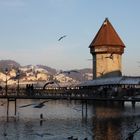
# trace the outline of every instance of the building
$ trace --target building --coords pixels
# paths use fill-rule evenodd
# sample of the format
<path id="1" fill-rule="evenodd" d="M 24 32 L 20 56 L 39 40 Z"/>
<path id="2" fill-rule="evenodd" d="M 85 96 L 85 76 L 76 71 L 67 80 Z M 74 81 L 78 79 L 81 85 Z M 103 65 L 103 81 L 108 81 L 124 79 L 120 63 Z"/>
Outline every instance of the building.
<path id="1" fill-rule="evenodd" d="M 122 55 L 124 52 L 125 45 L 113 27 L 108 19 L 109 18 L 106 18 L 101 27 L 97 33 L 95 37 L 91 43 L 89 47 L 90 49 L 90 53 L 92 54 L 93 58 L 93 79 L 94 79 L 101 77 L 105 77 L 103 78 L 110 77 L 117 77 L 122 76 Z"/>

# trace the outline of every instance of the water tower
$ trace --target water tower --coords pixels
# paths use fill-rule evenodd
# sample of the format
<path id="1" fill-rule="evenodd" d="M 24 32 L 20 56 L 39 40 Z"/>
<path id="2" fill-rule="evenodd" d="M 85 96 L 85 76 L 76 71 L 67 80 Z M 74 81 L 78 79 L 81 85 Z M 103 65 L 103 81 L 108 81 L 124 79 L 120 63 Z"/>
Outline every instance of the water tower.
<path id="1" fill-rule="evenodd" d="M 111 24 L 108 19 L 109 18 L 106 18 L 101 27 L 97 33 L 95 37 L 91 43 L 89 47 L 90 49 L 90 53 L 92 54 L 93 58 L 93 79 L 104 77 L 115 77 L 122 76 L 122 55 L 124 52 L 125 45 L 124 44 Z"/>

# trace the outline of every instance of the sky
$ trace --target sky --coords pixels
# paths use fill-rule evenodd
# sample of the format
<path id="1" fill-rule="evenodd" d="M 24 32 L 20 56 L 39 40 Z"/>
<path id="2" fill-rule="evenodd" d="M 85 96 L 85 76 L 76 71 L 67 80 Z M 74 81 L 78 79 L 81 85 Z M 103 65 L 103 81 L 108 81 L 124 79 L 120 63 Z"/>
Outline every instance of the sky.
<path id="1" fill-rule="evenodd" d="M 25 65 L 33 64 L 34 65 L 40 64 L 49 66 L 53 68 L 66 70 L 73 69 L 88 68 L 92 68 L 92 62 L 87 60 L 92 58 L 90 51 L 89 46 L 99 29 L 106 17 L 108 18 L 115 29 L 123 41 L 126 46 L 125 51 L 123 55 L 122 61 L 123 75 L 134 76 L 140 76 L 140 53 L 139 55 L 140 47 L 140 7 L 140 1 L 138 0 L 132 1 L 134 0 L 0 0 L 0 60 L 5 60 L 9 59 L 14 60 L 24 66 Z M 58 41 L 59 37 L 64 35 L 68 35 L 60 41 Z"/>

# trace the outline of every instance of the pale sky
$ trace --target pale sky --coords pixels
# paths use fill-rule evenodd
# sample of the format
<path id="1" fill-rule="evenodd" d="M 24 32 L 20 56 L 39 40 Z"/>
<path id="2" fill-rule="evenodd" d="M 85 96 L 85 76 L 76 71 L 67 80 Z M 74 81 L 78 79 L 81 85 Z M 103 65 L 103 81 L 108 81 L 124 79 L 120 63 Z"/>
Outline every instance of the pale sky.
<path id="1" fill-rule="evenodd" d="M 108 17 L 110 21 L 123 41 L 126 46 L 125 51 L 123 55 L 123 75 L 140 75 L 140 63 L 137 62 L 140 61 L 140 27 L 140 0 L 0 0 L 0 59 L 2 60 L 11 59 L 16 61 L 23 65 L 34 64 L 32 65 L 41 64 L 46 65 L 58 69 L 62 69 L 66 70 L 71 69 L 92 68 L 92 62 L 86 60 L 92 58 L 90 51 L 88 47 L 98 31 L 103 22 L 106 17 Z M 64 35 L 68 35 L 60 41 L 58 41 L 59 37 Z"/>

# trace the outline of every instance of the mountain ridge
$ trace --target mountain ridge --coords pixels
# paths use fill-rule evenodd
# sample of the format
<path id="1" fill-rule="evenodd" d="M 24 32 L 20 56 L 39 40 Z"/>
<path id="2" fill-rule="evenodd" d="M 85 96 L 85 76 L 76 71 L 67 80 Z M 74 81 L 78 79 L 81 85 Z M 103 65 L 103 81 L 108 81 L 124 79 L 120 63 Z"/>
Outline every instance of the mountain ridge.
<path id="1" fill-rule="evenodd" d="M 44 65 L 39 64 L 35 66 L 34 65 L 30 65 L 22 66 L 17 62 L 13 60 L 0 60 L 0 81 L 5 81 L 6 73 L 6 69 L 8 70 L 8 74 L 9 78 L 13 76 L 16 76 L 18 70 L 20 70 L 21 78 L 20 76 L 20 81 L 45 81 L 56 80 L 56 81 L 61 83 L 70 82 L 77 82 L 81 81 L 90 80 L 92 79 L 92 69 L 88 68 L 78 69 L 74 69 L 67 71 L 59 70 L 61 71 L 59 71 L 54 68 Z"/>

